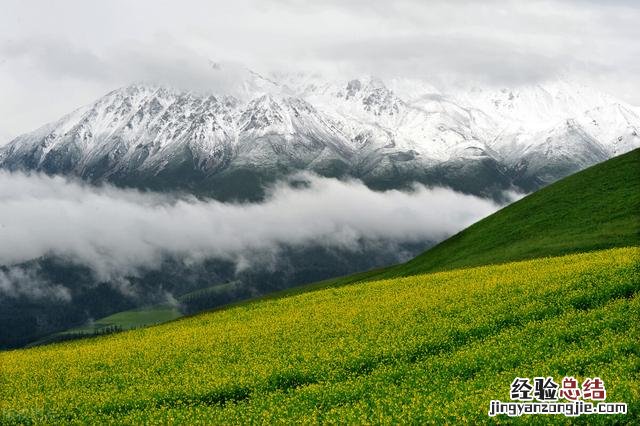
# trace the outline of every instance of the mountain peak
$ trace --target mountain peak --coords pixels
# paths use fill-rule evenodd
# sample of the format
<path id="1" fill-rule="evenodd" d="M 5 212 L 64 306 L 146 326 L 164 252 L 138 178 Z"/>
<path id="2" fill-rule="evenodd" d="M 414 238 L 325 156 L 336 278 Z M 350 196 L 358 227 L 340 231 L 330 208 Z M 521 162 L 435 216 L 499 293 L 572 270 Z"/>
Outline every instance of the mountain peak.
<path id="1" fill-rule="evenodd" d="M 0 150 L 0 167 L 72 174 L 87 178 L 129 182 L 141 176 L 152 183 L 174 170 L 187 170 L 178 180 L 213 175 L 240 167 L 271 173 L 299 169 L 353 176 L 370 182 L 419 182 L 443 184 L 484 192 L 490 187 L 507 188 L 514 184 L 526 190 L 640 145 L 640 116 L 637 109 L 591 89 L 565 81 L 505 88 L 484 87 L 473 90 L 442 91 L 418 79 L 392 79 L 387 83 L 371 75 L 334 80 L 303 73 L 262 74 L 236 65 L 214 64 L 211 70 L 229 83 L 206 91 L 185 91 L 142 81 L 110 92 L 97 101 L 31 133 L 20 136 Z M 479 176 L 490 176 L 490 181 L 476 182 Z M 188 188 L 197 182 L 186 182 Z"/>

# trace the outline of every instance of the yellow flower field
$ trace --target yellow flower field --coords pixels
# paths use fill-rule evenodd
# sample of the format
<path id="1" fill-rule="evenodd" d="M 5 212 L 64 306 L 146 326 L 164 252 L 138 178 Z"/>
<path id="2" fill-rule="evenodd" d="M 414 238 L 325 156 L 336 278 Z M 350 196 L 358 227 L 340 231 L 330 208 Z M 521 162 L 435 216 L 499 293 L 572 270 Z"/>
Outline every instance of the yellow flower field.
<path id="1" fill-rule="evenodd" d="M 0 424 L 59 423 L 213 423 L 336 422 L 364 423 L 489 422 L 487 413 L 491 399 L 509 400 L 509 385 L 515 377 L 553 376 L 602 377 L 607 386 L 608 401 L 628 403 L 629 412 L 626 416 L 577 418 L 577 422 L 640 422 L 640 248 L 626 248 L 452 271 L 319 290 L 279 299 L 262 300 L 161 325 L 97 338 L 0 353 Z M 527 420 L 536 422 L 567 421 L 565 417 L 532 416 Z"/>

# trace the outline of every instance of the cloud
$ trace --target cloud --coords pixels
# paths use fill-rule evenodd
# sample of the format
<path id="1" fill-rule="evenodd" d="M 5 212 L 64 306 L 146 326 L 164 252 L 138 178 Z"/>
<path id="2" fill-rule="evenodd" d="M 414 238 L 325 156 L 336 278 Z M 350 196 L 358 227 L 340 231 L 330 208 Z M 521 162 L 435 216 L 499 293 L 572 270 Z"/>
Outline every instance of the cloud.
<path id="1" fill-rule="evenodd" d="M 67 301 L 71 300 L 71 295 L 68 289 L 63 286 L 57 284 L 53 284 L 39 275 L 38 270 L 34 268 L 12 267 L 0 267 L 0 295 L 6 295 L 14 297 L 26 297 L 30 299 L 46 299 L 58 301 Z"/>
<path id="2" fill-rule="evenodd" d="M 188 263 L 214 258 L 236 261 L 240 267 L 246 267 L 256 253 L 270 253 L 280 246 L 297 247 L 312 245 L 358 251 L 365 240 L 376 243 L 434 241 L 440 240 L 496 210 L 498 206 L 491 201 L 454 192 L 448 189 L 417 186 L 410 192 L 393 191 L 375 192 L 356 180 L 348 182 L 308 175 L 301 176 L 307 183 L 303 188 L 282 183 L 274 187 L 266 202 L 251 204 L 236 204 L 120 189 L 109 186 L 95 187 L 58 177 L 0 172 L 0 265 L 11 267 L 45 256 L 53 255 L 91 268 L 100 281 L 117 281 L 123 276 L 159 267 L 166 255 L 181 259 Z"/>
<path id="3" fill-rule="evenodd" d="M 6 61 L 22 61 L 54 78 L 72 78 L 103 80 L 107 77 L 108 64 L 89 49 L 58 39 L 25 38 L 16 41 L 8 40 L 0 44 L 0 56 Z"/>
<path id="4" fill-rule="evenodd" d="M 94 53 L 91 49 L 65 39 L 48 39 L 32 38 L 0 43 L 0 57 L 4 57 L 5 61 L 22 62 L 21 66 L 38 72 L 59 80 L 79 80 L 89 82 L 100 82 L 112 88 L 140 81 L 146 81 L 167 85 L 185 90 L 226 91 L 231 84 L 236 84 L 241 77 L 239 73 L 245 72 L 243 67 L 234 63 L 226 63 L 224 69 L 220 69 L 208 58 L 200 54 L 168 37 L 157 36 L 150 42 L 130 41 L 115 45 L 99 53 Z"/>
<path id="5" fill-rule="evenodd" d="M 374 70 L 380 75 L 389 77 L 399 75 L 417 78 L 428 76 L 428 80 L 436 82 L 445 76 L 458 80 L 470 80 L 486 84 L 502 86 L 514 86 L 540 81 L 562 75 L 568 68 L 578 66 L 575 58 L 566 56 L 561 58 L 553 53 L 542 53 L 528 47 L 504 40 L 495 40 L 467 35 L 454 34 L 446 36 L 438 35 L 417 35 L 394 37 L 382 37 L 375 42 L 369 40 L 343 44 L 327 47 L 323 52 L 327 61 L 330 57 L 340 60 L 360 63 L 362 68 Z M 378 55 L 380 51 L 385 52 L 383 62 Z M 593 64 L 594 69 L 598 69 L 598 64 Z"/>

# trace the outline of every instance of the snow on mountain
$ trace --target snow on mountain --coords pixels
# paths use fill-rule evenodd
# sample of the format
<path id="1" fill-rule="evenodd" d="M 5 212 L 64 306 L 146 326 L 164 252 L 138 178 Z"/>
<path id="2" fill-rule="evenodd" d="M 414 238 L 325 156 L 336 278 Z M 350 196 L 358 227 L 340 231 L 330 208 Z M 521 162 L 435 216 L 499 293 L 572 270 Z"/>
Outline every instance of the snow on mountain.
<path id="1" fill-rule="evenodd" d="M 597 91 L 565 80 L 512 88 L 454 87 L 440 89 L 417 79 L 393 79 L 386 82 L 370 76 L 338 80 L 311 74 L 282 73 L 265 76 L 243 68 L 226 90 L 200 94 L 140 83 L 113 91 L 92 104 L 79 109 L 53 123 L 18 137 L 0 150 L 0 167 L 76 175 L 94 181 L 108 180 L 125 185 L 198 188 L 222 185 L 218 176 L 230 176 L 225 185 L 235 179 L 250 179 L 257 185 L 278 175 L 298 170 L 309 170 L 328 176 L 352 175 L 378 187 L 399 187 L 412 181 L 448 185 L 463 191 L 483 193 L 514 186 L 529 191 L 583 168 L 640 146 L 640 109 Z"/>

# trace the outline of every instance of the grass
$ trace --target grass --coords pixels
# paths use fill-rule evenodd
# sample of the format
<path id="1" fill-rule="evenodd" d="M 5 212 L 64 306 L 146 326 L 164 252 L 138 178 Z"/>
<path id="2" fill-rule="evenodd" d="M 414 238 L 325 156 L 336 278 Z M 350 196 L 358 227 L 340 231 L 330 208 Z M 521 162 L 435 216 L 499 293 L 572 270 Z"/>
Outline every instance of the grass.
<path id="1" fill-rule="evenodd" d="M 390 271 L 391 275 L 396 276 L 505 262 L 634 245 L 640 243 L 640 148 L 592 167 L 561 180 L 526 197 L 489 216 L 401 266 Z"/>
<path id="2" fill-rule="evenodd" d="M 177 308 L 169 305 L 157 305 L 152 307 L 136 309 L 120 312 L 103 318 L 90 325 L 70 330 L 70 332 L 78 331 L 79 332 L 91 332 L 103 328 L 116 326 L 125 329 L 141 327 L 168 321 L 178 318 L 182 315 Z"/>
<path id="3" fill-rule="evenodd" d="M 509 385 L 514 377 L 554 376 L 602 377 L 607 387 L 608 401 L 629 403 L 629 414 L 613 418 L 604 416 L 576 418 L 576 422 L 639 422 L 640 413 L 640 248 L 626 248 L 450 271 L 317 290 L 285 298 L 264 300 L 156 326 L 93 339 L 0 353 L 0 423 L 212 423 L 222 424 L 315 422 L 366 423 L 485 423 L 491 399 L 509 400 Z M 541 423 L 566 418 L 528 418 Z"/>

